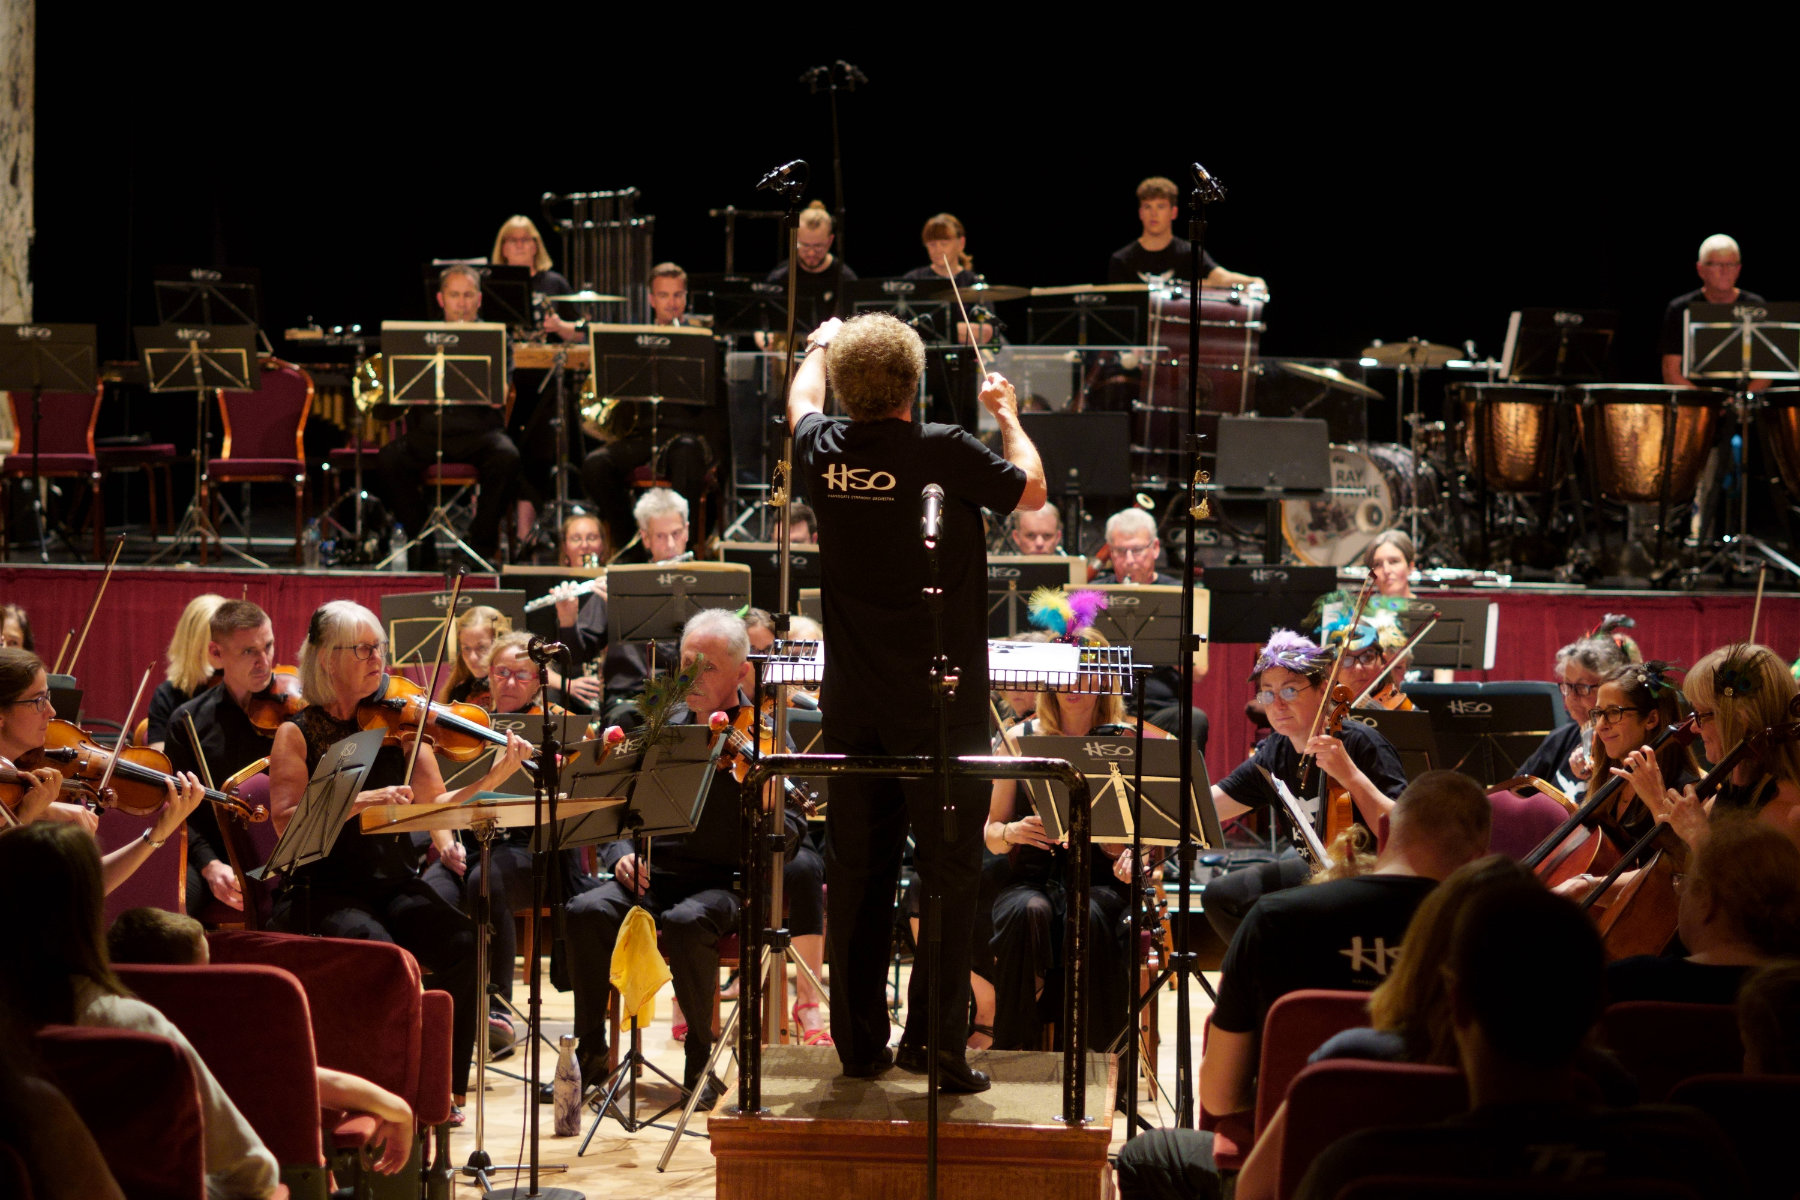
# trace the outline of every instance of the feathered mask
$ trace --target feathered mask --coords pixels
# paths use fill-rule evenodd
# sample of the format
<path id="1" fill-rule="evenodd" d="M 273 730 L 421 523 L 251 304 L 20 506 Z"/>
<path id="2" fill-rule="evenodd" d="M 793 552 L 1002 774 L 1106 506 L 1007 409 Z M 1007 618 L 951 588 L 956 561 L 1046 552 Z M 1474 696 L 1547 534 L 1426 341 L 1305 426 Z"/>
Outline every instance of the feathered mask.
<path id="1" fill-rule="evenodd" d="M 1407 637 L 1399 622 L 1402 615 L 1415 606 L 1415 602 L 1396 597 L 1370 597 L 1364 605 L 1362 617 L 1352 634 L 1347 628 L 1354 604 L 1347 594 L 1341 591 L 1324 597 L 1315 607 L 1311 624 L 1318 630 L 1320 643 L 1324 645 L 1345 641 L 1350 652 L 1359 653 L 1377 646 L 1384 650 L 1398 649 L 1406 643 Z"/>
<path id="2" fill-rule="evenodd" d="M 1109 607 L 1109 599 L 1105 593 L 1091 590 L 1066 591 L 1062 588 L 1039 587 L 1031 595 L 1028 602 L 1029 619 L 1032 625 L 1052 634 L 1057 640 L 1071 644 L 1079 641 L 1081 633 L 1091 627 L 1099 612 Z"/>
<path id="3" fill-rule="evenodd" d="M 1259 651 L 1252 674 L 1253 679 L 1271 667 L 1281 667 L 1298 674 L 1310 674 L 1320 669 L 1329 658 L 1329 654 L 1305 636 L 1290 630 L 1279 629 L 1272 631 L 1269 641 Z"/>

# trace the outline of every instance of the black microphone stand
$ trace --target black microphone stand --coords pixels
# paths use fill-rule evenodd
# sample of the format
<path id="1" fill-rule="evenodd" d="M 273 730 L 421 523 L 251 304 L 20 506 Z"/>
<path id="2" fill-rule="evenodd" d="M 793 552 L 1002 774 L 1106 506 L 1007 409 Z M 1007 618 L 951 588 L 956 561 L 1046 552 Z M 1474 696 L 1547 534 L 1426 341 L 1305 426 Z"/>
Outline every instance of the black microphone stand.
<path id="1" fill-rule="evenodd" d="M 949 707 L 956 689 L 960 672 L 946 660 L 943 637 L 943 591 L 941 587 L 939 551 L 941 516 L 937 530 L 922 518 L 923 543 L 926 556 L 928 581 L 922 597 L 931 616 L 932 652 L 930 675 L 933 708 L 936 720 L 935 777 L 938 785 L 942 835 L 946 851 L 957 838 L 957 816 L 951 789 L 951 760 L 949 736 Z M 938 1168 L 938 1140 L 942 992 L 941 869 L 933 872 L 925 894 L 924 925 L 929 1008 L 926 1046 L 927 1076 L 926 1198 L 932 1200 L 937 1196 Z M 915 836 L 924 836 L 924 830 L 915 830 Z"/>
<path id="2" fill-rule="evenodd" d="M 843 200 L 842 163 L 837 96 L 839 91 L 854 91 L 858 83 L 867 84 L 868 79 L 855 65 L 840 59 L 829 65 L 810 68 L 801 75 L 800 81 L 807 84 L 814 95 L 819 91 L 822 82 L 828 94 L 831 120 L 832 164 L 834 195 L 833 230 L 835 242 L 835 255 L 832 270 L 833 315 L 841 315 L 842 272 L 845 249 L 845 206 Z M 790 264 L 790 275 L 794 268 Z"/>

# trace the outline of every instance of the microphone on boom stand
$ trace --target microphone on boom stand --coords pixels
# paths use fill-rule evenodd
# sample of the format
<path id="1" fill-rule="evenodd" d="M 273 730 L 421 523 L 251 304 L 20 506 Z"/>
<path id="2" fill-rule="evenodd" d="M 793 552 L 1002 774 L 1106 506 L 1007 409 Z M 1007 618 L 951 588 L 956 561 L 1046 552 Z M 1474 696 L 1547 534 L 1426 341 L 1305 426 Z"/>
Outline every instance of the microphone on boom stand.
<path id="1" fill-rule="evenodd" d="M 938 483 L 928 483 L 922 491 L 923 511 L 921 522 L 921 537 L 927 549 L 935 550 L 941 538 L 942 510 L 944 491 Z"/>
<path id="2" fill-rule="evenodd" d="M 803 186 L 808 177 L 809 169 L 806 160 L 792 160 L 769 171 L 756 185 L 754 190 L 761 191 L 787 186 L 793 181 Z M 791 178 L 797 173 L 799 177 L 796 182 Z"/>

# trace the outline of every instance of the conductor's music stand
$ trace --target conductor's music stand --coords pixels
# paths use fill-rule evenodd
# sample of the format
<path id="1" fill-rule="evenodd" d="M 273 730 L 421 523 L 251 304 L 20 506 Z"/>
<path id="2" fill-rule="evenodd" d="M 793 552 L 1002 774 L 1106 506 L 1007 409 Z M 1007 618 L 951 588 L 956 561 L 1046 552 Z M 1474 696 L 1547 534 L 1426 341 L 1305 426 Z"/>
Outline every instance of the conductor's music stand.
<path id="1" fill-rule="evenodd" d="M 497 323 L 467 323 L 384 321 L 382 325 L 382 345 L 386 371 L 384 383 L 389 403 L 409 409 L 431 410 L 435 419 L 435 502 L 423 525 L 404 546 L 391 552 L 376 565 L 377 571 L 439 531 L 483 569 L 491 572 L 495 568 L 461 538 L 450 520 L 443 493 L 443 427 L 447 411 L 457 409 L 498 408 L 504 400 L 507 377 L 507 326 Z"/>
<path id="2" fill-rule="evenodd" d="M 435 591 L 391 594 L 379 597 L 380 620 L 387 635 L 390 667 L 428 666 L 435 661 L 445 628 L 444 609 L 449 602 L 451 591 Z M 464 589 L 458 597 L 458 617 L 477 605 L 492 607 L 509 620 L 514 630 L 525 628 L 525 591 L 509 589 L 489 590 Z M 447 659 L 459 652 L 455 649 L 446 649 Z"/>
<path id="3" fill-rule="evenodd" d="M 48 563 L 48 533 L 42 496 L 43 480 L 40 471 L 41 435 L 41 398 L 44 390 L 94 395 L 97 383 L 95 326 L 78 324 L 0 324 L 0 391 L 31 391 L 31 495 L 41 561 Z M 81 555 L 65 532 L 59 535 L 77 559 Z M 92 499 L 98 513 L 103 501 L 97 489 Z"/>
<path id="4" fill-rule="evenodd" d="M 171 324 L 136 328 L 136 335 L 152 394 L 189 391 L 196 393 L 196 436 L 194 454 L 194 494 L 169 544 L 147 561 L 153 564 L 173 555 L 193 541 L 199 544 L 202 564 L 206 564 L 209 541 L 258 568 L 267 569 L 267 564 L 221 539 L 208 517 L 208 478 L 205 470 L 209 452 L 208 391 L 256 391 L 260 381 L 257 328 L 250 326 Z"/>
<path id="5" fill-rule="evenodd" d="M 173 267 L 156 267 L 152 281 L 158 324 L 169 325 L 246 328 L 254 333 L 261 353 L 273 355 L 272 345 L 260 327 L 260 271 L 254 268 Z"/>

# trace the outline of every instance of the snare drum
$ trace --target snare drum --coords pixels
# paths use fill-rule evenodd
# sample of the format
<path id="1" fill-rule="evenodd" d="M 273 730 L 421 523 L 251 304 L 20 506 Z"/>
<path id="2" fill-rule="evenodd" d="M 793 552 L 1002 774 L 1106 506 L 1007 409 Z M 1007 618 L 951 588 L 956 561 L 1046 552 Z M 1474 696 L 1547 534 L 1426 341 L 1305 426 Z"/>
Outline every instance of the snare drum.
<path id="1" fill-rule="evenodd" d="M 1558 482 L 1557 472 L 1564 427 L 1561 418 L 1569 394 L 1561 387 L 1504 383 L 1453 384 L 1446 392 L 1459 417 L 1461 450 L 1480 486 L 1488 491 L 1507 493 L 1541 493 L 1553 490 Z"/>
<path id="2" fill-rule="evenodd" d="M 1758 419 L 1764 445 L 1768 447 L 1782 481 L 1794 501 L 1800 504 L 1800 388 L 1770 388 L 1754 395 L 1760 406 Z"/>
<path id="3" fill-rule="evenodd" d="M 1363 494 L 1340 494 L 1305 500 L 1289 500 L 1282 503 L 1282 534 L 1300 561 L 1314 566 L 1343 566 L 1358 563 L 1377 534 L 1399 525 L 1401 514 L 1413 505 L 1416 489 L 1435 490 L 1436 471 L 1427 464 L 1422 467 L 1409 449 L 1391 444 L 1333 445 L 1330 452 L 1332 487 L 1340 489 L 1360 489 Z"/>
<path id="4" fill-rule="evenodd" d="M 1686 504 L 1693 500 L 1706 455 L 1715 441 L 1720 415 L 1728 398 L 1726 392 L 1649 385 L 1582 385 L 1578 425 L 1598 492 L 1604 498 L 1629 503 L 1656 504 Z"/>

